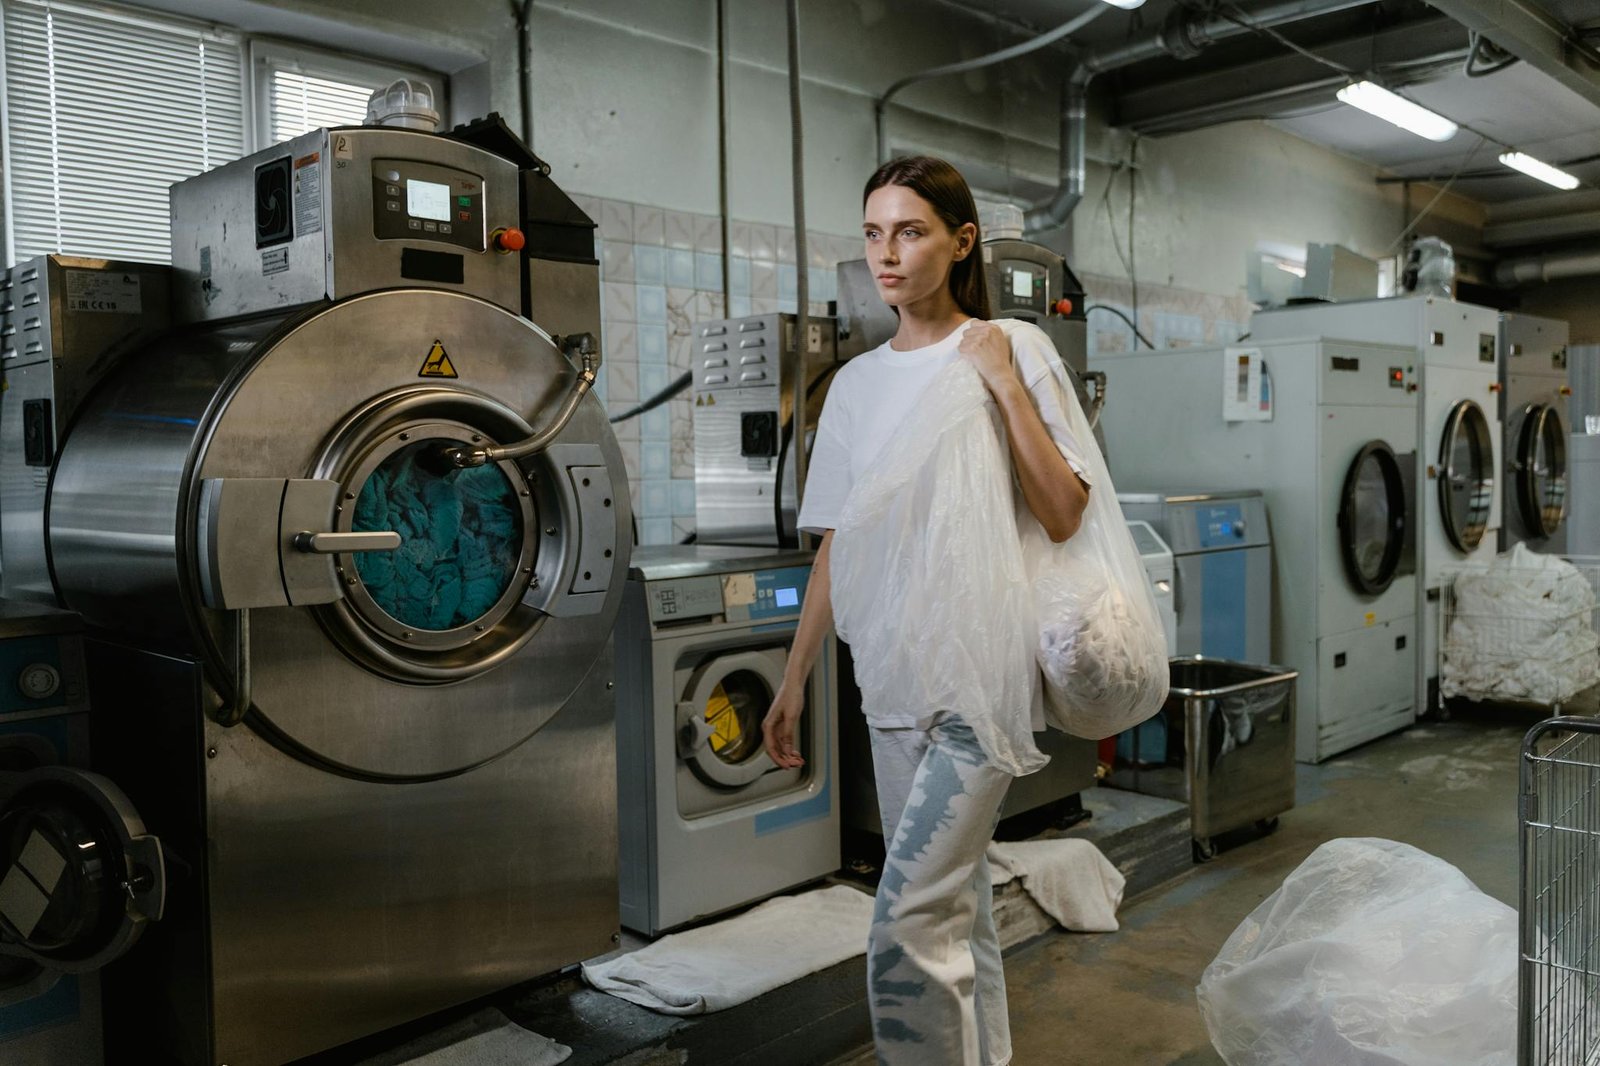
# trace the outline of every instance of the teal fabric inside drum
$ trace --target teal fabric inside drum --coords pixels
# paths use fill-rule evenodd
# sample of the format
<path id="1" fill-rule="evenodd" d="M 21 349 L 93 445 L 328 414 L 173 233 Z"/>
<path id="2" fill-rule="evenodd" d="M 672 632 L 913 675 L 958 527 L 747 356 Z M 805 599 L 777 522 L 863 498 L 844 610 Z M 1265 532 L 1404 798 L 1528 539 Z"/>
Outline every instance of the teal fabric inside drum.
<path id="1" fill-rule="evenodd" d="M 369 476 L 357 499 L 352 526 L 355 531 L 394 530 L 401 536 L 401 547 L 391 552 L 369 552 L 356 555 L 356 569 L 368 593 L 382 610 L 400 623 L 419 629 L 441 631 L 472 623 L 494 606 L 515 579 L 523 535 L 517 493 L 503 472 L 495 465 L 450 470 L 441 476 L 418 463 L 419 454 L 451 441 L 421 441 L 391 455 Z"/>

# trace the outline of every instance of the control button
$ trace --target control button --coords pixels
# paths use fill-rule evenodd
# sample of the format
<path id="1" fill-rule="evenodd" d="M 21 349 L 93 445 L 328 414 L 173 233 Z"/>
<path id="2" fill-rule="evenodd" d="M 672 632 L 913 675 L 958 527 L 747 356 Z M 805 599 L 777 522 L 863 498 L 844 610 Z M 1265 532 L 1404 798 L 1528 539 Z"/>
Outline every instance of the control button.
<path id="1" fill-rule="evenodd" d="M 438 232 L 438 224 L 432 221 L 428 221 L 424 223 L 423 228 L 425 232 Z"/>
<path id="2" fill-rule="evenodd" d="M 61 677 L 56 667 L 43 663 L 33 663 L 24 667 L 18 677 L 18 688 L 26 698 L 37 700 L 47 699 L 58 692 L 61 686 Z"/>
<path id="3" fill-rule="evenodd" d="M 465 195 L 457 196 L 457 202 L 460 207 L 465 208 L 470 208 L 472 203 L 472 197 Z"/>
<path id="4" fill-rule="evenodd" d="M 437 230 L 442 234 L 450 234 L 454 231 L 452 225 L 448 223 L 440 223 Z"/>
<path id="5" fill-rule="evenodd" d="M 398 186 L 394 184 L 387 184 L 385 190 L 386 195 L 393 197 L 396 197 L 400 195 L 400 190 Z"/>
<path id="6" fill-rule="evenodd" d="M 1063 316 L 1070 315 L 1074 309 L 1074 305 L 1072 300 L 1067 298 L 1061 298 L 1054 304 L 1052 309 L 1055 313 Z"/>
<path id="7" fill-rule="evenodd" d="M 407 220 L 409 230 L 421 230 L 422 224 L 420 220 L 413 218 Z"/>
<path id="8" fill-rule="evenodd" d="M 400 209 L 400 205 L 398 201 L 394 200 L 386 201 L 386 209 L 393 212 L 398 212 Z"/>
<path id="9" fill-rule="evenodd" d="M 401 179 L 401 174 L 396 170 L 389 170 L 384 176 L 388 182 L 398 183 Z"/>
<path id="10" fill-rule="evenodd" d="M 457 216 L 459 221 L 469 221 L 471 216 L 469 211 L 459 211 Z"/>
<path id="11" fill-rule="evenodd" d="M 491 237 L 491 244 L 502 253 L 507 253 L 519 251 L 525 247 L 526 239 L 522 231 L 515 228 L 504 228 L 495 230 Z"/>

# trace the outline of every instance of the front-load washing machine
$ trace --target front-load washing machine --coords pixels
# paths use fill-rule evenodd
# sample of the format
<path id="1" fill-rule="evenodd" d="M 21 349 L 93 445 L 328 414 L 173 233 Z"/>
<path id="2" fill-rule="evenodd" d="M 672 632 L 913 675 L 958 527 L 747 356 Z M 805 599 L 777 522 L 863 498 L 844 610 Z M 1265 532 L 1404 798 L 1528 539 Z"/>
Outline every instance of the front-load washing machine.
<path id="1" fill-rule="evenodd" d="M 598 370 L 599 286 L 592 225 L 548 178 L 549 170 L 495 120 L 439 135 L 410 128 L 348 127 L 313 131 L 172 188 L 172 266 L 130 271 L 102 261 L 35 261 L 13 267 L 3 308 L 24 319 L 17 337 L 48 354 L 0 393 L 0 546 L 7 591 L 61 603 L 84 618 L 95 766 L 124 789 L 169 857 L 166 915 L 102 975 L 108 1052 L 114 1062 L 276 1066 L 483 996 L 609 950 L 617 933 L 612 635 L 631 548 L 625 465 L 592 385 Z M 99 351 L 78 342 L 167 303 L 169 281 L 175 330 Z"/>
<path id="2" fill-rule="evenodd" d="M 782 770 L 763 751 L 762 722 L 781 683 L 811 573 L 813 552 L 693 544 L 636 550 L 617 630 L 617 730 L 621 913 L 624 926 L 650 936 L 751 903 L 832 873 L 840 866 L 836 684 L 837 658 L 831 636 L 810 678 L 797 741 L 806 765 Z"/>
<path id="3" fill-rule="evenodd" d="M 1488 564 L 1497 552 L 1502 513 L 1498 481 L 1503 453 L 1499 412 L 1501 390 L 1498 311 L 1428 295 L 1333 304 L 1304 305 L 1256 313 L 1251 322 L 1252 340 L 1312 335 L 1415 348 L 1415 378 L 1419 388 L 1417 477 L 1419 510 L 1416 609 L 1422 647 L 1417 661 L 1416 708 L 1419 715 L 1436 707 L 1442 587 L 1461 569 Z"/>
<path id="4" fill-rule="evenodd" d="M 1536 551 L 1561 554 L 1567 549 L 1568 475 L 1568 412 L 1571 389 L 1568 377 L 1568 324 L 1562 321 L 1507 312 L 1501 316 L 1503 450 L 1501 551 L 1521 542 Z"/>
<path id="5" fill-rule="evenodd" d="M 1272 661 L 1298 670 L 1296 758 L 1313 763 L 1410 724 L 1413 718 L 1416 655 L 1412 485 L 1417 428 L 1412 349 L 1311 338 L 1265 342 L 1252 346 L 1122 354 L 1093 360 L 1123 402 L 1107 411 L 1107 442 L 1119 459 L 1119 487 L 1129 491 L 1181 482 L 1262 492 L 1272 527 L 1274 597 Z M 1224 401 L 1247 355 L 1258 362 L 1270 401 L 1248 420 L 1227 421 Z M 1182 581 L 1176 590 L 1182 616 Z"/>
<path id="6" fill-rule="evenodd" d="M 150 921 L 160 919 L 167 890 L 161 843 L 149 834 L 126 796 L 108 779 L 90 772 L 88 695 L 81 621 L 72 613 L 14 601 L 0 601 L 0 1061 L 31 1066 L 94 1066 L 103 1060 L 100 969 L 132 947 Z"/>

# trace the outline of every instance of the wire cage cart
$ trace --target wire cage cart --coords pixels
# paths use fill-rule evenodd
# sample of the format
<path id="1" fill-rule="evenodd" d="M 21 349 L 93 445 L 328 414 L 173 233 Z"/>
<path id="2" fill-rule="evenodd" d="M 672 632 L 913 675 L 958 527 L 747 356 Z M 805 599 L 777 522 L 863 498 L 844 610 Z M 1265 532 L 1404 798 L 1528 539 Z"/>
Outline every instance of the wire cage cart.
<path id="1" fill-rule="evenodd" d="M 1600 1061 L 1600 719 L 1554 716 L 1531 729 L 1524 740 L 1520 768 L 1520 934 L 1518 1066 L 1593 1066 Z"/>
<path id="2" fill-rule="evenodd" d="M 1482 702 L 1536 705 L 1558 712 L 1579 693 L 1600 681 L 1600 558 L 1537 556 L 1502 556 L 1489 568 L 1464 569 L 1449 576 L 1442 590 L 1438 671 L 1441 698 L 1459 697 Z"/>

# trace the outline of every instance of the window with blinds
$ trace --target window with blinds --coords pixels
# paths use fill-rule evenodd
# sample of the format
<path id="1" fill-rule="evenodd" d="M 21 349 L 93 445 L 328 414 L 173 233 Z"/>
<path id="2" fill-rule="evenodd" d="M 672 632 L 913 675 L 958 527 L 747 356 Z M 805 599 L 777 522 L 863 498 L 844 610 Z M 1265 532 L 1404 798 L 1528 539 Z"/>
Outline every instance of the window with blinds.
<path id="1" fill-rule="evenodd" d="M 275 144 L 320 127 L 363 124 L 370 95 L 402 77 L 429 85 L 433 91 L 436 108 L 445 112 L 445 81 L 435 74 L 263 40 L 252 41 L 250 49 L 256 72 L 259 144 Z"/>
<path id="2" fill-rule="evenodd" d="M 365 118 L 368 98 L 378 86 L 320 77 L 292 69 L 271 69 L 269 104 L 272 143 L 277 143 L 321 127 L 361 124 Z"/>
<path id="3" fill-rule="evenodd" d="M 169 260 L 168 185 L 244 155 L 246 120 L 242 42 L 238 35 L 200 24 L 61 0 L 4 0 L 8 243 L 14 260 L 52 251 L 159 262 Z"/>

